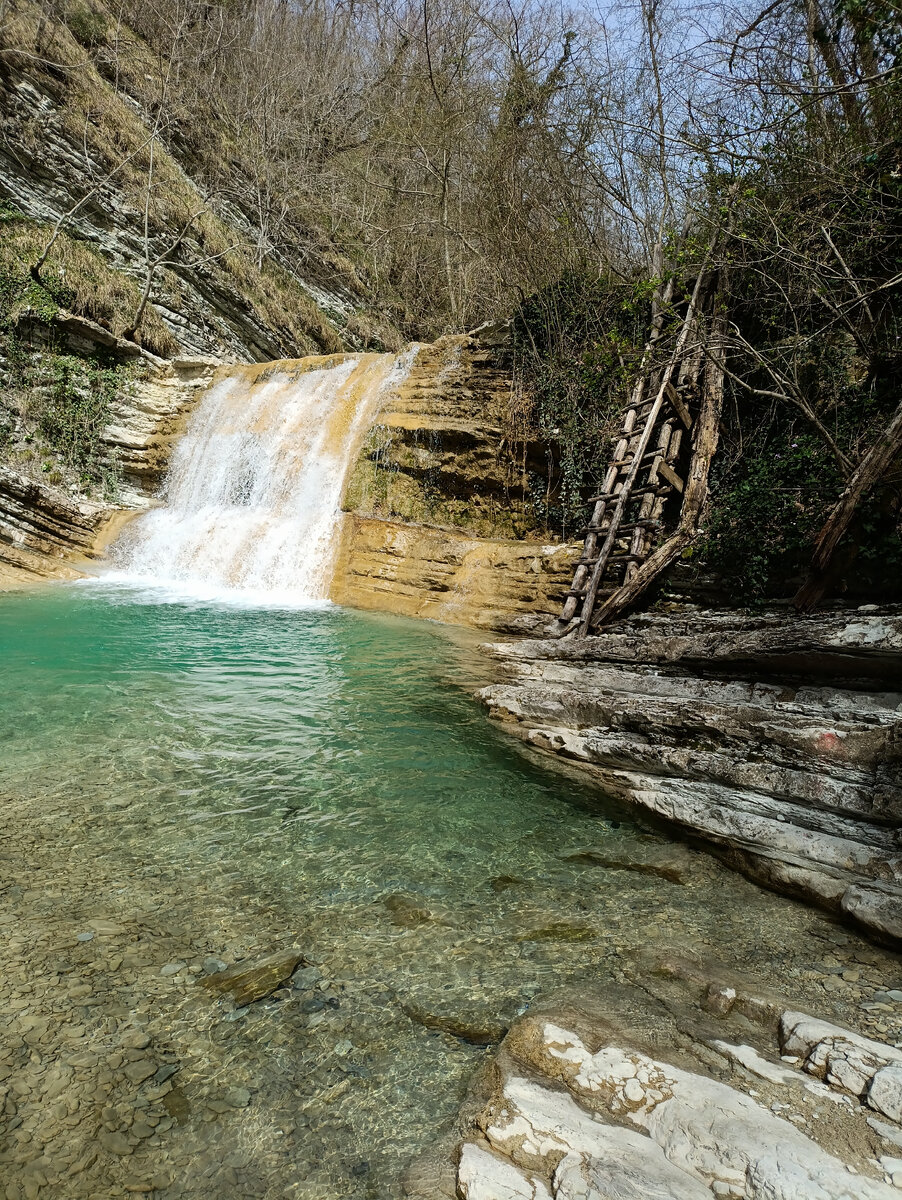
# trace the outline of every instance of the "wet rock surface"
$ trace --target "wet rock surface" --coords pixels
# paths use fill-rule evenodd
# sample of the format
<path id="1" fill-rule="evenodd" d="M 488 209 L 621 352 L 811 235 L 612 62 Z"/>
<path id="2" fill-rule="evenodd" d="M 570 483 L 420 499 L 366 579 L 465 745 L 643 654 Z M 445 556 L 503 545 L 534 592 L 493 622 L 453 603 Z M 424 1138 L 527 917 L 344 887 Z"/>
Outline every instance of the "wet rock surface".
<path id="1" fill-rule="evenodd" d="M 109 505 L 70 497 L 61 491 L 41 484 L 18 471 L 0 465 L 0 588 L 13 581 L 29 582 L 49 577 L 76 578 L 80 572 L 63 561 L 81 558 L 89 554 L 110 514 Z"/>
<path id="2" fill-rule="evenodd" d="M 427 1028 L 446 1033 L 464 1042 L 479 1046 L 488 1046 L 500 1042 L 510 1025 L 515 1005 L 507 1006 L 507 1013 L 502 1009 L 474 1004 L 448 1003 L 426 997 L 406 996 L 398 998 L 402 1010 L 411 1020 Z"/>
<path id="3" fill-rule="evenodd" d="M 616 624 L 597 637 L 581 640 L 515 642 L 492 647 L 507 678 L 480 693 L 491 713 L 530 745 L 585 765 L 602 788 L 718 846 L 728 861 L 766 884 L 839 912 L 892 944 L 902 944 L 902 632 L 902 616 L 896 610 L 874 611 L 829 613 L 808 620 L 779 613 L 750 617 L 737 613 L 691 610 L 669 616 L 649 614 Z"/>

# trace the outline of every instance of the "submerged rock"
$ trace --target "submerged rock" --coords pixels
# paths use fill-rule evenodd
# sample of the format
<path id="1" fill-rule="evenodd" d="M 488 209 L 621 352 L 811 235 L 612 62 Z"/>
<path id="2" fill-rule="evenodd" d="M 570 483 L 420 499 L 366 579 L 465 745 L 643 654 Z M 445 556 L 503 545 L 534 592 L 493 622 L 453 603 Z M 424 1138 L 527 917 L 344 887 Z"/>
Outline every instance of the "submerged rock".
<path id="1" fill-rule="evenodd" d="M 382 902 L 389 913 L 393 924 L 402 928 L 412 928 L 432 922 L 433 916 L 430 910 L 415 899 L 402 893 L 394 893 L 383 897 Z"/>
<path id="2" fill-rule="evenodd" d="M 564 861 L 580 865 L 599 867 L 611 870 L 622 870 L 657 877 L 676 884 L 685 884 L 691 876 L 692 868 L 688 852 L 680 846 L 651 849 L 643 852 L 626 855 L 614 849 L 592 848 L 579 849 L 567 852 L 561 856 Z"/>
<path id="3" fill-rule="evenodd" d="M 231 996 L 237 1007 L 242 1007 L 266 997 L 287 981 L 304 959 L 300 951 L 290 950 L 272 954 L 266 957 L 253 960 L 245 960 L 223 971 L 203 977 L 199 981 L 202 986 L 218 993 Z"/>
<path id="4" fill-rule="evenodd" d="M 492 891 L 500 894 L 519 887 L 526 886 L 526 881 L 519 877 L 508 875 L 501 875 L 490 878 L 489 885 Z"/>
<path id="5" fill-rule="evenodd" d="M 593 941 L 599 936 L 597 931 L 584 925 L 562 921 L 551 923 L 545 926 L 533 929 L 520 935 L 518 941 L 533 941 L 584 942 Z"/>
<path id="6" fill-rule="evenodd" d="M 474 1045 L 490 1045 L 500 1042 L 510 1025 L 510 1017 L 506 1018 L 495 1010 L 485 1010 L 476 1005 L 454 1005 L 449 1012 L 436 1004 L 421 998 L 405 998 L 400 1001 L 400 1008 L 410 1019 L 427 1028 L 449 1034 L 454 1037 Z"/>

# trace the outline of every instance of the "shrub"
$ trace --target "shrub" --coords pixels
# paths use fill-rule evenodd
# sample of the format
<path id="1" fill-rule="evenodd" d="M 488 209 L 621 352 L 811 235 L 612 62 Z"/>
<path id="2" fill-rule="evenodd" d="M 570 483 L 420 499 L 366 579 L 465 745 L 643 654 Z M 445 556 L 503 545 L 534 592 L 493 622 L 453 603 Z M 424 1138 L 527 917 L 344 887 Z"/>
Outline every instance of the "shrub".
<path id="1" fill-rule="evenodd" d="M 77 41 L 87 48 L 92 49 L 105 43 L 107 32 L 107 19 L 103 14 L 84 5 L 76 5 L 69 9 L 65 16 L 66 24 Z"/>

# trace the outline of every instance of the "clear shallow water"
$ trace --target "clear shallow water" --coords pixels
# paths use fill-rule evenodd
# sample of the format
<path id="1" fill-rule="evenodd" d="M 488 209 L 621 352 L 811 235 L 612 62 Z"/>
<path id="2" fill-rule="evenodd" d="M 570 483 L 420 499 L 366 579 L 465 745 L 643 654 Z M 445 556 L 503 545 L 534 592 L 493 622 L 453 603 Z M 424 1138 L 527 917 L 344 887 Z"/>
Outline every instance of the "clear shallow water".
<path id="1" fill-rule="evenodd" d="M 702 854 L 692 854 L 682 884 L 624 869 L 603 869 L 565 855 L 590 846 L 626 863 L 665 843 L 590 792 L 525 757 L 521 747 L 490 725 L 469 694 L 485 673 L 475 634 L 336 609 L 288 610 L 173 603 L 153 592 L 96 584 L 0 596 L 0 778 L 6 858 L 8 958 L 0 965 L 17 1019 L 39 1021 L 23 1029 L 17 1069 L 36 1071 L 33 1108 L 23 1099 L 24 1170 L 30 1146 L 63 1166 L 103 1128 L 128 1132 L 143 1112 L 162 1119 L 124 1158 L 104 1153 L 58 1194 L 114 1195 L 122 1180 L 152 1181 L 160 1197 L 399 1197 L 401 1171 L 454 1116 L 467 1080 L 487 1050 L 429 1025 L 452 1017 L 478 1033 L 509 1018 L 540 992 L 567 981 L 615 976 L 647 945 L 694 947 L 774 978 L 792 971 L 815 915 L 731 875 Z M 207 954 L 231 961 L 294 944 L 305 950 L 323 976 L 311 986 L 235 1013 L 194 982 Z M 155 1061 L 178 1066 L 173 1091 L 152 1100 L 121 1077 L 120 1038 L 133 1024 L 150 1032 Z M 48 1108 L 39 1098 L 47 1073 L 64 1064 L 71 1111 Z M 221 1097 L 236 1086 L 250 1091 L 251 1104 L 234 1108 Z M 93 922 L 112 922 L 116 930 L 78 941 Z M 100 1061 L 79 1067 L 84 1049 Z"/>

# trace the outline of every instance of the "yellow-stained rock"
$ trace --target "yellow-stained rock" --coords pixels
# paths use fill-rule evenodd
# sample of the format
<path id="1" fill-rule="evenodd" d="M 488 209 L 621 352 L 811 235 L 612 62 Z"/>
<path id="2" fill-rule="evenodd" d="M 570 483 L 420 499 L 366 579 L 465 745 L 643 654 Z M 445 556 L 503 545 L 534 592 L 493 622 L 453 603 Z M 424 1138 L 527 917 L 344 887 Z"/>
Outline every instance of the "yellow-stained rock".
<path id="1" fill-rule="evenodd" d="M 456 529 L 481 538 L 548 540 L 529 500 L 527 474 L 543 474 L 547 468 L 544 452 L 532 445 L 514 455 L 510 446 L 512 369 L 503 349 L 485 345 L 474 335 L 453 335 L 414 348 L 408 368 L 385 393 L 383 402 L 347 483 L 344 507 L 360 516 Z"/>
<path id="2" fill-rule="evenodd" d="M 529 613 L 557 614 L 572 577 L 573 565 L 582 548 L 572 544 L 544 545 L 534 542 L 468 537 L 453 530 L 365 518 L 351 513 L 345 518 L 332 586 L 332 599 L 339 604 L 483 628 L 506 628 L 516 616 Z"/>

